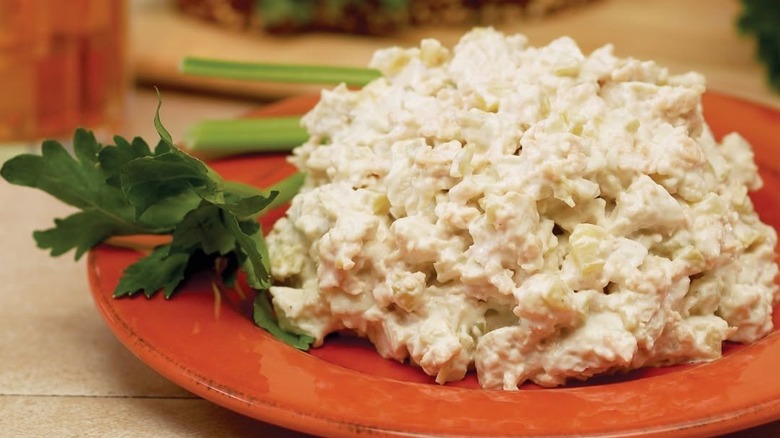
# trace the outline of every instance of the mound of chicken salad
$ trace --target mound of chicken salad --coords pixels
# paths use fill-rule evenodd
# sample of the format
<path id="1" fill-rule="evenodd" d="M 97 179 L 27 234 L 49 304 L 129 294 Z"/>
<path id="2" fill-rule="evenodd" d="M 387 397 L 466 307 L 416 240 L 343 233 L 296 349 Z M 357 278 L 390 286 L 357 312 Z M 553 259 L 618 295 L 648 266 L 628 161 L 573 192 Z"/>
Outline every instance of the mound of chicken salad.
<path id="1" fill-rule="evenodd" d="M 294 151 L 291 161 L 307 175 L 307 182 L 267 237 L 274 286 L 270 288 L 274 307 L 285 330 L 314 336 L 316 346 L 332 331 L 350 330 L 368 338 L 382 356 L 416 364 L 440 383 L 462 379 L 468 370 L 475 368 L 481 387 L 514 389 L 527 380 L 548 387 L 600 374 L 651 366 L 718 359 L 723 341 L 753 342 L 772 331 L 772 305 L 778 297 L 774 256 L 777 233 L 758 218 L 747 193 L 762 186 L 749 144 L 736 133 L 716 141 L 703 118 L 700 98 L 706 86 L 701 74 L 672 75 L 655 63 L 616 57 L 609 45 L 585 55 L 568 36 L 534 48 L 523 35 L 506 35 L 487 27 L 468 32 L 451 50 L 431 38 L 412 48 L 389 48 L 376 52 L 370 64 L 384 75 L 358 91 L 342 86 L 323 92 L 320 101 L 302 120 L 312 138 Z"/>

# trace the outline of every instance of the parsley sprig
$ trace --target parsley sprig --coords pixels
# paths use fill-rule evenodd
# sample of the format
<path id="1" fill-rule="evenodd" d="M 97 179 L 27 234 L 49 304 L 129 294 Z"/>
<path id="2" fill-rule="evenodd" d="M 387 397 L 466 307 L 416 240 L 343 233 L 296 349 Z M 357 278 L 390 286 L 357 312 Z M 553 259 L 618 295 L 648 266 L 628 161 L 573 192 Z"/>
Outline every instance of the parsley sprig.
<path id="1" fill-rule="evenodd" d="M 170 242 L 158 246 L 125 270 L 113 295 L 118 298 L 142 293 L 149 298 L 161 291 L 166 298 L 171 298 L 181 283 L 196 270 L 212 269 L 226 287 L 233 286 L 239 270 L 245 271 L 248 285 L 258 291 L 254 299 L 254 323 L 295 348 L 306 350 L 314 342 L 314 337 L 286 332 L 279 326 L 267 290 L 270 286 L 269 257 L 257 216 L 290 200 L 303 184 L 304 175 L 296 173 L 265 190 L 224 179 L 203 162 L 176 147 L 160 119 L 161 99 L 153 120 L 160 139 L 153 149 L 141 137 L 130 140 L 116 136 L 113 145 L 102 145 L 88 130 L 78 129 L 73 135 L 73 155 L 58 141 L 48 140 L 42 144 L 41 155 L 22 154 L 6 162 L 0 170 L 0 175 L 10 183 L 39 189 L 80 210 L 67 217 L 56 220 L 53 228 L 33 233 L 38 246 L 57 256 L 73 251 L 77 260 L 93 247 L 113 237 L 144 234 L 171 235 Z M 263 120 L 205 120 L 194 126 L 186 140 L 186 148 L 204 157 L 248 152 L 288 150 L 307 139 L 308 133 L 300 127 L 299 118 L 277 117 Z M 379 72 L 371 69 L 320 66 L 278 65 L 189 58 L 182 63 L 182 72 L 234 79 L 306 82 L 343 83 L 361 86 L 379 77 Z"/>
<path id="2" fill-rule="evenodd" d="M 255 299 L 255 322 L 282 340 L 302 350 L 308 347 L 314 339 L 287 333 L 281 336 L 265 291 L 271 285 L 267 250 L 257 216 L 289 200 L 298 190 L 303 181 L 302 174 L 296 174 L 266 190 L 224 179 L 203 162 L 178 149 L 159 120 L 159 103 L 154 124 L 161 139 L 153 149 L 140 137 L 130 141 L 118 136 L 114 138 L 114 145 L 102 145 L 88 130 L 78 129 L 74 134 L 72 156 L 61 143 L 51 140 L 43 142 L 40 155 L 22 154 L 7 161 L 0 170 L 0 175 L 10 183 L 39 189 L 79 210 L 63 219 L 55 219 L 54 228 L 33 232 L 37 245 L 55 257 L 73 250 L 77 260 L 93 247 L 111 237 L 142 234 L 170 234 L 170 242 L 155 247 L 152 252 L 127 268 L 114 292 L 115 297 L 129 296 L 141 292 L 149 298 L 160 290 L 169 299 L 184 279 L 194 271 L 221 266 L 219 273 L 224 284 L 231 286 L 239 269 L 245 271 L 248 285 L 259 291 Z"/>

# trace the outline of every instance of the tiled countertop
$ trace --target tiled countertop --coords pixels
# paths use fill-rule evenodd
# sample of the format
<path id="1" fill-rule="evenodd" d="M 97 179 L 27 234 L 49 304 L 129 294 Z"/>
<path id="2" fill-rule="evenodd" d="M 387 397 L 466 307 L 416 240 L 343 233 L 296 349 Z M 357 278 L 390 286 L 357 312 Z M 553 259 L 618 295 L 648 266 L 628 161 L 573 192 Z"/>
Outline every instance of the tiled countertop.
<path id="1" fill-rule="evenodd" d="M 0 181 L 0 237 L 5 255 L 0 263 L 0 436 L 113 437 L 157 436 L 166 437 L 245 437 L 256 436 L 291 437 L 304 435 L 246 418 L 201 399 L 170 383 L 137 359 L 115 339 L 92 304 L 88 289 L 85 260 L 74 262 L 71 255 L 55 258 L 36 248 L 31 231 L 50 227 L 53 219 L 67 214 L 69 209 L 46 195 Z M 780 102 L 763 84 L 759 66 L 753 60 L 752 45 L 732 35 L 713 34 L 712 44 L 727 49 L 720 59 L 707 61 L 719 87 L 773 106 Z M 175 138 L 179 138 L 192 122 L 207 117 L 235 117 L 255 106 L 252 102 L 164 90 L 163 120 Z M 157 99 L 150 89 L 131 90 L 127 123 L 121 134 L 155 138 L 151 120 Z M 717 20 L 711 24 L 720 33 L 735 9 L 734 2 L 706 2 L 705 9 L 697 11 L 687 2 L 673 2 L 689 6 L 678 9 L 692 20 Z M 780 436 L 780 422 L 737 434 L 741 436 Z M 676 66 L 686 66 L 686 56 L 678 46 L 668 53 L 659 48 L 657 58 L 675 57 Z M 660 30 L 674 12 L 657 17 Z M 0 153 L 7 156 L 19 150 L 7 149 Z M 699 23 L 697 29 L 707 29 Z"/>

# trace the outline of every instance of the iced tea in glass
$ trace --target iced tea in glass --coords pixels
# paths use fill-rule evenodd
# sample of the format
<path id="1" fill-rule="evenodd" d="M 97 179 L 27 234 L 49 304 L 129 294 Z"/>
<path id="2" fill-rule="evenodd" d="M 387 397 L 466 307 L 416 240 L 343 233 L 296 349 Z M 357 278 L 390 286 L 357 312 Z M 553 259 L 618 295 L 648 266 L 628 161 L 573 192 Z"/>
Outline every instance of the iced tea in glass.
<path id="1" fill-rule="evenodd" d="M 77 126 L 93 129 L 113 129 L 122 118 L 127 79 L 126 62 L 127 0 L 0 0 L 0 143 L 48 138 L 68 137 Z"/>

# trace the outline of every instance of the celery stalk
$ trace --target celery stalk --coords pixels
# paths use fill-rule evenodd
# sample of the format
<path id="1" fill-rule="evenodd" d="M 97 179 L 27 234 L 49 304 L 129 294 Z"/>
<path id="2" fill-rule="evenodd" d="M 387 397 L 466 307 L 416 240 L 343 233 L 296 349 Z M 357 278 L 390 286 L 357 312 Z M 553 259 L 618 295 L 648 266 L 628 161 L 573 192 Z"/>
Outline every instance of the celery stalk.
<path id="1" fill-rule="evenodd" d="M 293 197 L 297 194 L 304 183 L 305 179 L 305 173 L 297 172 L 265 189 L 268 191 L 278 191 L 279 193 L 264 211 L 269 211 L 292 200 Z"/>
<path id="2" fill-rule="evenodd" d="M 270 152 L 288 151 L 307 140 L 309 136 L 299 124 L 299 119 L 292 117 L 228 120 L 206 120 L 198 123 L 190 128 L 185 139 L 184 148 L 206 158 L 251 152 Z M 374 69 L 354 67 L 340 67 L 317 65 L 298 65 L 240 62 L 191 57 L 184 57 L 179 70 L 186 74 L 199 75 L 233 79 L 300 83 L 343 84 L 351 86 L 362 86 L 381 76 L 380 72 Z"/>
<path id="3" fill-rule="evenodd" d="M 351 86 L 362 86 L 381 76 L 380 72 L 374 69 L 355 67 L 343 67 L 316 65 L 301 65 L 258 63 L 241 62 L 190 57 L 185 57 L 181 63 L 180 71 L 187 74 L 217 77 L 228 79 L 316 84 L 337 84 L 344 83 Z"/>
<path id="4" fill-rule="evenodd" d="M 273 200 L 262 212 L 267 212 L 288 202 L 296 195 L 302 186 L 305 180 L 305 173 L 297 172 L 269 186 L 259 190 L 266 193 L 277 191 L 278 195 Z M 231 192 L 240 194 L 248 197 L 258 193 L 258 188 L 241 182 L 233 181 L 224 181 L 226 189 L 228 187 Z"/>
<path id="5" fill-rule="evenodd" d="M 184 148 L 200 156 L 212 158 L 219 156 L 253 152 L 282 152 L 289 151 L 294 147 L 303 143 L 308 139 L 308 132 L 301 126 L 299 117 L 265 117 L 261 118 L 214 120 L 201 120 L 188 129 L 184 142 Z"/>

